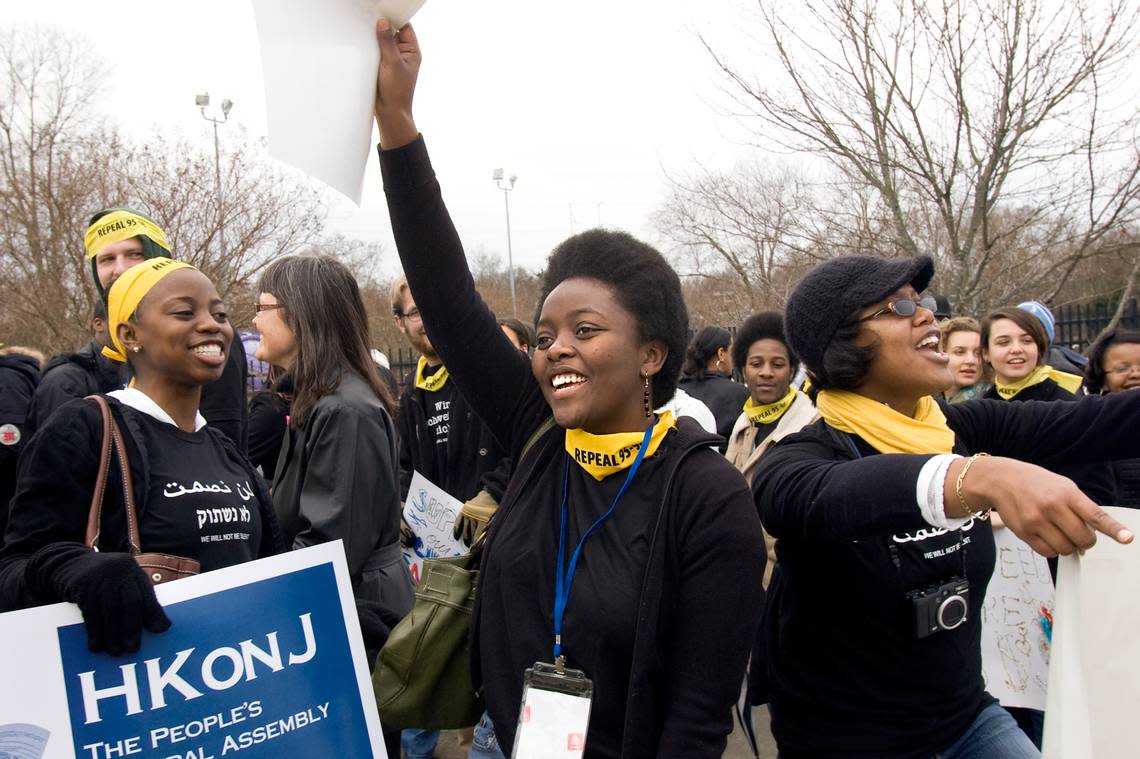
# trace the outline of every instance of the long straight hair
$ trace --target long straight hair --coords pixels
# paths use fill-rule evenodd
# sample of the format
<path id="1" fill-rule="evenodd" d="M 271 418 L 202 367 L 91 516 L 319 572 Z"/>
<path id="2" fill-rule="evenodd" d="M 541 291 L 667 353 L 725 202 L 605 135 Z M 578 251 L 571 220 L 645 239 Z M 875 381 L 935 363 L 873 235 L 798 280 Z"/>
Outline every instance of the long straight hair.
<path id="1" fill-rule="evenodd" d="M 330 257 L 305 255 L 284 257 L 273 262 L 264 272 L 258 286 L 259 291 L 274 296 L 283 307 L 278 312 L 295 335 L 296 357 L 291 373 L 294 389 L 291 416 L 298 425 L 302 423 L 320 398 L 335 393 L 346 372 L 357 374 L 368 384 L 390 414 L 395 409 L 392 396 L 380 377 L 370 355 L 368 320 L 356 280 L 347 267 Z"/>

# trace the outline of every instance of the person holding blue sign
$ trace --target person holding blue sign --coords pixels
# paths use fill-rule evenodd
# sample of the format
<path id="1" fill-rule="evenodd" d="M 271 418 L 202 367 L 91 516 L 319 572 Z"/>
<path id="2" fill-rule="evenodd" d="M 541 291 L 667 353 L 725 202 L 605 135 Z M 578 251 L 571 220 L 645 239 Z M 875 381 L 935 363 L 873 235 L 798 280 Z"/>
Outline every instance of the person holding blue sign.
<path id="1" fill-rule="evenodd" d="M 473 679 L 483 695 L 501 754 L 536 757 L 553 748 L 600 757 L 718 757 L 723 753 L 749 650 L 757 628 L 765 556 L 760 524 L 743 479 L 715 449 L 718 439 L 688 419 L 653 412 L 674 394 L 686 344 L 687 316 L 678 277 L 658 251 L 624 233 L 595 229 L 569 238 L 550 255 L 542 284 L 534 354 L 530 359 L 512 345 L 477 292 L 411 110 L 421 51 L 410 25 L 395 35 L 384 18 L 377 25 L 381 53 L 376 109 L 380 133 L 380 159 L 395 241 L 429 335 L 464 396 L 517 462 L 485 543 L 472 629 Z M 477 729 L 472 756 L 494 755 L 479 739 L 486 722 Z M 558 736 L 553 742 L 537 743 L 540 735 Z"/>
<path id="2" fill-rule="evenodd" d="M 35 435 L 22 458 L 0 560 L 0 612 L 68 600 L 82 611 L 91 650 L 120 654 L 137 651 L 142 631 L 161 632 L 171 624 L 153 594 L 152 579 L 130 554 L 124 491 L 131 488 L 137 508 L 139 549 L 198 561 L 202 572 L 233 565 L 279 552 L 283 547 L 270 499 L 254 470 L 229 437 L 207 424 L 198 411 L 203 385 L 217 380 L 225 368 L 234 333 L 224 305 L 211 281 L 191 265 L 158 256 L 128 268 L 112 285 L 107 298 L 112 347 L 104 350 L 111 359 L 129 364 L 134 380 L 131 387 L 105 395 L 125 440 L 130 477 L 126 484 L 114 464 L 106 483 L 97 552 L 85 540 L 104 436 L 101 409 L 90 399 L 76 399 L 62 406 Z"/>

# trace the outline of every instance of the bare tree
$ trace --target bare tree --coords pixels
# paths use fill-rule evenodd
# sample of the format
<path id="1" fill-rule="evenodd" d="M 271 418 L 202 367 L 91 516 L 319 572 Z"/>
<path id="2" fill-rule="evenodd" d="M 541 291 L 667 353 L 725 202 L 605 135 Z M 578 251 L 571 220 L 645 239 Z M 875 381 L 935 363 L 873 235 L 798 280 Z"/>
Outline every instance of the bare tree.
<path id="1" fill-rule="evenodd" d="M 939 285 L 959 306 L 975 310 L 1025 294 L 1053 300 L 1081 261 L 1103 253 L 1105 237 L 1125 233 L 1134 238 L 1140 203 L 1140 156 L 1132 142 L 1136 111 L 1126 92 L 1125 65 L 1136 54 L 1137 11 L 1127 0 L 1052 2 L 1045 0 L 949 0 L 945 2 L 852 0 L 758 1 L 759 19 L 771 55 L 762 65 L 738 66 L 704 40 L 736 101 L 763 126 L 753 130 L 762 144 L 824 156 L 842 173 L 871 189 L 891 228 L 878 244 L 882 255 L 931 253 L 939 260 Z"/>

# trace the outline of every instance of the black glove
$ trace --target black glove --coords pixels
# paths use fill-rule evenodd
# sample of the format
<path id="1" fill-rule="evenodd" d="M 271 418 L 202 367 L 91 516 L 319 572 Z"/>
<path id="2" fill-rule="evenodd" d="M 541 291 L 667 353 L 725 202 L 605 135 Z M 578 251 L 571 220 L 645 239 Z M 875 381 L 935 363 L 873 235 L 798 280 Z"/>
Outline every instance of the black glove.
<path id="1" fill-rule="evenodd" d="M 356 608 L 370 669 L 374 667 L 376 657 L 387 641 L 391 631 L 403 617 L 389 608 L 379 601 L 356 599 Z"/>
<path id="2" fill-rule="evenodd" d="M 113 656 L 136 652 L 140 646 L 142 628 L 157 633 L 167 630 L 171 623 L 158 602 L 150 579 L 130 554 L 115 552 L 99 553 L 77 543 L 57 543 L 45 547 L 32 556 L 27 568 L 29 579 L 39 587 L 49 589 L 57 598 L 78 604 L 86 626 L 89 649 L 94 652 L 105 651 Z"/>
<path id="3" fill-rule="evenodd" d="M 401 515 L 400 526 L 400 544 L 404 547 L 410 549 L 415 547 L 416 537 L 412 529 Z"/>

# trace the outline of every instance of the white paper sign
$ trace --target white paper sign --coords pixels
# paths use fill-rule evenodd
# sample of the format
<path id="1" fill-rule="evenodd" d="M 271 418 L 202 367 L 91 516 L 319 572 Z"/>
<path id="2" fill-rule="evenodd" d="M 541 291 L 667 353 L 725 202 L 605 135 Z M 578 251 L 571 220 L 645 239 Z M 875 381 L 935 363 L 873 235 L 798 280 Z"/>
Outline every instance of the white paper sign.
<path id="1" fill-rule="evenodd" d="M 403 548 L 404 556 L 414 581 L 418 584 L 422 572 L 423 560 L 428 558 L 461 556 L 469 550 L 462 542 L 453 537 L 454 524 L 462 506 L 461 502 L 433 483 L 417 471 L 413 473 L 403 511 L 404 519 L 417 537 L 413 548 Z"/>
<path id="2" fill-rule="evenodd" d="M 366 164 L 370 153 L 379 50 L 375 34 L 375 22 L 379 16 L 388 16 L 396 29 L 405 25 L 426 0 L 254 0 L 253 4 L 260 45 L 267 111 L 269 154 L 304 171 L 360 203 Z"/>
<path id="3" fill-rule="evenodd" d="M 1140 541 L 1121 546 L 1105 536 L 1098 536 L 1097 545 L 1082 556 L 1061 557 L 1059 562 L 1054 634 L 1043 748 L 1044 759 L 1131 759 L 1140 753 L 1136 745 L 1135 720 L 1140 711 L 1140 561 Z M 1106 506 L 1106 510 L 1136 534 L 1140 534 L 1140 510 Z"/>
<path id="4" fill-rule="evenodd" d="M 162 584 L 154 589 L 173 625 L 164 634 L 143 633 L 139 652 L 116 657 L 89 652 L 79 607 L 61 603 L 0 615 L 0 756 L 22 759 L 105 759 L 128 756 L 199 758 L 239 755 L 245 759 L 272 759 L 283 756 L 386 757 L 343 547 L 338 541 Z"/>
<path id="5" fill-rule="evenodd" d="M 1045 708 L 1050 645 L 1042 619 L 1053 612 L 1054 589 L 1046 560 L 1034 551 L 1008 528 L 1000 527 L 994 530 L 996 561 L 982 610 L 983 623 L 981 636 L 983 671 L 987 691 L 1004 705 L 1041 710 Z"/>

